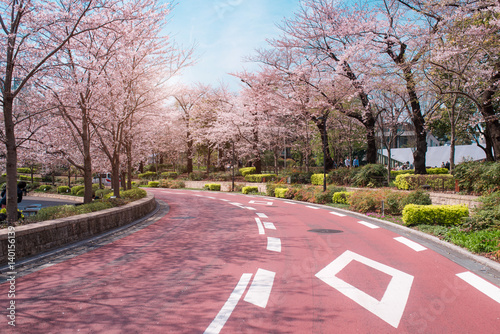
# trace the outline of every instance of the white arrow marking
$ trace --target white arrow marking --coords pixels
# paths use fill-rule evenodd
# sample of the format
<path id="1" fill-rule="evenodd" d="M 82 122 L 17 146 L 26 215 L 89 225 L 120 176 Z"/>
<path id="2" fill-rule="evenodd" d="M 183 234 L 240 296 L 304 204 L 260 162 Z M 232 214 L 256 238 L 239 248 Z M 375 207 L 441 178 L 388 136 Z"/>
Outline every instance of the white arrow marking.
<path id="1" fill-rule="evenodd" d="M 269 299 L 273 284 L 275 275 L 276 273 L 259 268 L 247 293 L 243 301 L 245 301 L 260 307 L 265 308 Z"/>
<path id="2" fill-rule="evenodd" d="M 413 241 L 403 237 L 397 237 L 393 239 L 404 244 L 410 248 L 418 252 L 426 250 L 427 248 Z"/>
<path id="3" fill-rule="evenodd" d="M 500 303 L 500 288 L 499 288 L 485 280 L 474 274 L 470 272 L 465 272 L 455 275 L 457 276 L 475 288 L 494 300 L 498 303 Z"/>
<path id="4" fill-rule="evenodd" d="M 247 286 L 253 274 L 243 274 L 240 280 L 228 299 L 213 321 L 205 331 L 204 334 L 218 334 L 221 330 L 230 316 L 240 299 L 247 287 Z"/>
<path id="5" fill-rule="evenodd" d="M 340 256 L 315 275 L 317 277 L 344 295 L 357 303 L 392 326 L 398 328 L 402 316 L 407 303 L 413 280 L 413 276 L 350 251 L 346 251 Z M 335 276 L 353 260 L 357 261 L 391 276 L 393 276 L 381 300 L 380 301 Z"/>

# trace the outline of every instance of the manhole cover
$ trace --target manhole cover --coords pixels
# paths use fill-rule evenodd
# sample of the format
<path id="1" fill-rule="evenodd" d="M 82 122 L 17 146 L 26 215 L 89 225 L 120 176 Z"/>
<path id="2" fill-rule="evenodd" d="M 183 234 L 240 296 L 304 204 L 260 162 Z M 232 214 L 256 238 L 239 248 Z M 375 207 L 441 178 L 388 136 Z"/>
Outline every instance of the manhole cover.
<path id="1" fill-rule="evenodd" d="M 310 229 L 312 230 L 308 230 L 308 232 L 320 233 L 329 234 L 337 233 L 341 233 L 344 231 L 329 229 Z"/>

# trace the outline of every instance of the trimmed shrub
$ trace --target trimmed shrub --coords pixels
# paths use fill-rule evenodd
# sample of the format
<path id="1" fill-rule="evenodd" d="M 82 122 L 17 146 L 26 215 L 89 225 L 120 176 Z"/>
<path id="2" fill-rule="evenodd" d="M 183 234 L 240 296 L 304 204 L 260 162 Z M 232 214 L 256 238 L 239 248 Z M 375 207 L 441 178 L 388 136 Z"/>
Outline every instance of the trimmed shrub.
<path id="1" fill-rule="evenodd" d="M 285 177 L 289 177 L 291 183 L 305 184 L 309 184 L 311 182 L 311 178 L 313 174 L 312 172 L 297 172 L 293 171 L 295 172 L 287 172 L 283 173 L 284 178 Z"/>
<path id="2" fill-rule="evenodd" d="M 431 175 L 442 174 L 449 174 L 449 170 L 446 168 L 428 168 L 427 170 L 426 168 L 427 174 Z"/>
<path id="3" fill-rule="evenodd" d="M 349 201 L 350 209 L 354 211 L 362 213 L 373 212 L 380 212 L 381 208 L 381 202 L 385 197 L 381 191 L 356 191 L 351 194 Z"/>
<path id="4" fill-rule="evenodd" d="M 221 186 L 222 185 L 213 183 L 211 184 L 205 184 L 204 188 L 211 191 L 220 191 L 221 187 Z"/>
<path id="5" fill-rule="evenodd" d="M 143 198 L 147 196 L 147 192 L 145 190 L 138 188 L 134 188 L 129 190 L 123 191 L 120 192 L 120 197 L 122 197 L 124 199 L 137 200 Z"/>
<path id="6" fill-rule="evenodd" d="M 425 191 L 421 190 L 418 190 L 411 192 L 405 197 L 402 200 L 403 207 L 409 204 L 426 205 L 431 205 L 432 203 L 429 193 Z"/>
<path id="7" fill-rule="evenodd" d="M 275 188 L 275 197 L 280 198 L 287 198 L 285 197 L 288 190 L 288 188 Z"/>
<path id="8" fill-rule="evenodd" d="M 454 179 L 452 175 L 419 175 L 403 174 L 396 177 L 394 184 L 398 189 L 403 190 L 412 190 L 419 189 L 423 185 L 429 185 L 432 190 L 450 190 L 454 189 Z"/>
<path id="9" fill-rule="evenodd" d="M 403 221 L 406 226 L 409 226 L 421 224 L 434 225 L 455 225 L 461 223 L 462 218 L 469 217 L 469 208 L 465 205 L 422 205 L 408 204 L 403 210 Z"/>
<path id="10" fill-rule="evenodd" d="M 500 162 L 468 162 L 457 165 L 453 173 L 456 179 L 458 180 L 460 189 L 470 193 L 483 194 L 491 193 L 496 191 L 500 191 Z"/>
<path id="11" fill-rule="evenodd" d="M 352 178 L 357 172 L 361 168 L 348 169 L 350 168 L 338 168 L 329 172 L 328 176 L 327 183 L 330 182 L 340 185 L 350 185 L 352 182 Z"/>
<path id="12" fill-rule="evenodd" d="M 349 204 L 349 200 L 353 192 L 341 191 L 342 192 L 337 192 L 333 194 L 332 199 L 332 203 L 341 204 Z"/>
<path id="13" fill-rule="evenodd" d="M 71 194 L 77 196 L 78 192 L 83 189 L 84 189 L 84 186 L 73 186 L 71 189 Z"/>
<path id="14" fill-rule="evenodd" d="M 176 172 L 163 172 L 162 174 L 161 172 L 161 176 L 165 178 L 169 178 L 174 179 L 178 177 L 178 173 Z"/>
<path id="15" fill-rule="evenodd" d="M 31 174 L 31 170 L 30 168 L 20 167 L 16 169 L 18 170 L 17 171 L 18 173 Z"/>
<path id="16" fill-rule="evenodd" d="M 151 180 L 155 180 L 157 177 L 157 173 L 155 172 L 149 171 L 144 173 L 138 174 L 138 176 L 140 179 Z"/>
<path id="17" fill-rule="evenodd" d="M 414 170 L 412 169 L 410 170 L 391 170 L 391 172 L 390 173 L 392 178 L 396 178 L 398 175 L 411 174 L 413 175 L 414 174 Z"/>
<path id="18" fill-rule="evenodd" d="M 256 167 L 247 167 L 239 169 L 239 173 L 243 176 L 251 175 L 256 173 Z"/>
<path id="19" fill-rule="evenodd" d="M 77 192 L 76 196 L 78 196 L 83 197 L 85 193 L 85 188 L 81 189 Z"/>
<path id="20" fill-rule="evenodd" d="M 324 174 L 312 174 L 311 179 L 311 183 L 314 185 L 323 185 L 324 183 Z"/>
<path id="21" fill-rule="evenodd" d="M 242 188 L 242 192 L 243 194 L 256 193 L 258 192 L 258 187 L 256 186 L 246 186 Z"/>
<path id="22" fill-rule="evenodd" d="M 67 186 L 60 186 L 57 188 L 57 192 L 61 194 L 69 193 L 71 192 L 69 187 Z"/>
<path id="23" fill-rule="evenodd" d="M 159 186 L 160 182 L 158 181 L 149 181 L 148 183 L 148 187 L 157 188 Z"/>
<path id="24" fill-rule="evenodd" d="M 52 186 L 50 185 L 42 185 L 36 189 L 35 190 L 35 191 L 40 192 L 46 192 L 51 190 L 52 188 Z"/>
<path id="25" fill-rule="evenodd" d="M 107 188 L 103 189 L 99 189 L 95 191 L 95 196 L 99 198 L 104 198 L 104 196 L 113 192 L 111 189 Z"/>
<path id="26" fill-rule="evenodd" d="M 248 182 L 256 182 L 260 183 L 270 181 L 276 180 L 277 176 L 276 174 L 249 174 L 245 176 L 245 180 Z"/>

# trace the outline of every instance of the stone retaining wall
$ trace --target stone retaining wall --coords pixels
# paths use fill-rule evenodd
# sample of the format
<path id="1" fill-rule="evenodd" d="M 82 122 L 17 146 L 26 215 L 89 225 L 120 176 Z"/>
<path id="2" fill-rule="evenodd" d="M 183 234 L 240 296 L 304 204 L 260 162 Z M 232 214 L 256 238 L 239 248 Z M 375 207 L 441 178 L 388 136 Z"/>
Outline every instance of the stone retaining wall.
<path id="1" fill-rule="evenodd" d="M 121 207 L 113 208 L 87 214 L 80 215 L 54 220 L 52 220 L 15 227 L 15 255 L 16 261 L 22 258 L 35 255 L 64 245 L 84 240 L 99 234 L 130 223 L 144 216 L 153 211 L 156 206 L 154 195 L 148 193 L 147 197 L 133 202 Z M 8 262 L 8 250 L 9 234 L 8 228 L 0 230 L 0 264 L 4 264 Z"/>

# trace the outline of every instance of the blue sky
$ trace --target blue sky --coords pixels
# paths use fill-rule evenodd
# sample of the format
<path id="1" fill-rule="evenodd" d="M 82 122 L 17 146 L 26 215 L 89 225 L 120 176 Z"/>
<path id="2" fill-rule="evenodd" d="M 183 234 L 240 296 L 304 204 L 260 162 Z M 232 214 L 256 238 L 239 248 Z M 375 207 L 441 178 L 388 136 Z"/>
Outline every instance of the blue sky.
<path id="1" fill-rule="evenodd" d="M 256 48 L 266 47 L 265 39 L 279 36 L 280 32 L 275 23 L 281 22 L 284 17 L 290 17 L 297 8 L 300 0 L 179 0 L 171 15 L 171 20 L 167 27 L 168 33 L 179 43 L 186 46 L 196 43 L 197 47 L 195 52 L 199 62 L 194 66 L 184 70 L 180 81 L 187 84 L 199 82 L 216 86 L 220 80 L 229 85 L 232 90 L 238 90 L 238 80 L 232 77 L 226 73 L 256 68 L 255 64 L 245 62 L 243 58 L 252 54 Z"/>

